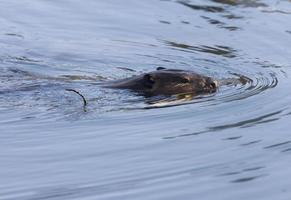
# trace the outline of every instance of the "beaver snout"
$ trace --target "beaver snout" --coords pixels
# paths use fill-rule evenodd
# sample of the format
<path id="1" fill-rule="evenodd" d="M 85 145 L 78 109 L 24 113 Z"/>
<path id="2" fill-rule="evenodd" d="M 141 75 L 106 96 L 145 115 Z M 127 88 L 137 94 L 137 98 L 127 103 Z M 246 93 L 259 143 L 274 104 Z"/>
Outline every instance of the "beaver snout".
<path id="1" fill-rule="evenodd" d="M 213 79 L 208 77 L 206 80 L 206 87 L 208 87 L 210 92 L 215 92 L 216 91 L 218 86 L 218 82 L 214 80 Z"/>

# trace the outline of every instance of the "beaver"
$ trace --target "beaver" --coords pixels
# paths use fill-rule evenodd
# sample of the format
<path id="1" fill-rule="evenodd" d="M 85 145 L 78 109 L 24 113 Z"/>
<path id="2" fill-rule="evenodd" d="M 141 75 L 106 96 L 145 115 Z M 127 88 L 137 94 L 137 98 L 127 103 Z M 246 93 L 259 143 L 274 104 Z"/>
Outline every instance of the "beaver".
<path id="1" fill-rule="evenodd" d="M 107 83 L 104 87 L 116 89 L 127 89 L 136 92 L 145 96 L 153 96 L 162 95 L 167 96 L 181 94 L 190 94 L 194 95 L 207 94 L 216 92 L 218 85 L 216 81 L 210 77 L 199 74 L 192 71 L 176 69 L 168 69 L 159 67 L 154 71 L 150 72 L 128 78 Z"/>

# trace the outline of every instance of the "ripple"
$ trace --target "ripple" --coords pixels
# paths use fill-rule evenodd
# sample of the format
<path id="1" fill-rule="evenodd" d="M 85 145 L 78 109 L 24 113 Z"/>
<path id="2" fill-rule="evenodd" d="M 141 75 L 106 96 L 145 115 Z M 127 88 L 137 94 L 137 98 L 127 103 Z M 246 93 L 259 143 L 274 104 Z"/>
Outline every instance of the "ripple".
<path id="1" fill-rule="evenodd" d="M 225 9 L 221 7 L 217 6 L 201 5 L 197 5 L 188 3 L 184 1 L 178 1 L 178 3 L 185 6 L 190 8 L 194 10 L 198 10 L 214 13 L 220 13 L 225 12 Z"/>
<path id="2" fill-rule="evenodd" d="M 20 34 L 14 33 L 5 33 L 6 36 L 16 37 L 19 38 L 24 39 L 24 36 Z"/>
<path id="3" fill-rule="evenodd" d="M 237 6 L 241 5 L 239 6 L 250 7 L 265 7 L 268 6 L 264 3 L 254 0 L 247 0 L 249 1 L 241 0 L 236 0 L 238 1 L 230 0 L 210 0 L 216 3 L 224 4 L 233 6 Z"/>
<path id="4" fill-rule="evenodd" d="M 243 84 L 232 83 L 232 84 L 225 87 L 225 86 L 221 88 L 219 97 L 216 98 L 216 101 L 225 102 L 229 102 L 231 101 L 244 99 L 252 96 L 257 95 L 267 90 L 274 88 L 278 85 L 278 79 L 275 74 L 271 73 L 267 74 L 257 74 L 257 76 L 251 77 L 246 77 L 245 75 L 237 74 L 237 76 L 242 77 L 247 81 Z"/>
<path id="5" fill-rule="evenodd" d="M 284 142 L 278 143 L 264 147 L 264 149 L 276 148 L 279 147 L 287 145 L 285 144 L 290 144 L 291 142 L 291 141 L 286 141 Z"/>
<path id="6" fill-rule="evenodd" d="M 230 182 L 234 183 L 239 183 L 252 181 L 261 177 L 266 176 L 267 175 L 258 175 L 260 176 L 255 176 L 247 177 L 236 179 Z"/>
<path id="7" fill-rule="evenodd" d="M 165 98 L 161 100 L 153 101 L 148 101 L 148 103 L 152 105 L 146 108 L 152 108 L 169 107 L 177 105 L 182 105 L 196 103 L 208 103 L 202 106 L 213 106 L 234 101 L 242 100 L 250 97 L 255 96 L 261 93 L 276 87 L 279 81 L 276 75 L 271 72 L 263 74 L 261 72 L 254 76 L 250 76 L 229 71 L 227 77 L 218 79 L 220 87 L 215 94 L 195 96 L 187 95 L 177 95 L 169 98 Z M 274 114 L 282 112 L 280 110 Z M 264 119 L 264 116 L 260 117 Z"/>
<path id="8" fill-rule="evenodd" d="M 191 99 L 187 98 L 181 99 L 169 99 L 169 104 L 167 104 L 167 100 L 149 106 L 151 108 L 169 107 L 192 104 L 199 110 L 212 110 L 214 111 L 213 115 L 217 118 L 223 117 L 228 111 L 224 112 L 224 109 L 230 109 L 230 105 L 238 112 L 242 112 L 245 113 L 245 117 L 241 117 L 238 113 L 236 115 L 232 120 L 222 121 L 218 124 L 214 125 L 215 124 L 210 125 L 203 130 L 171 136 L 164 137 L 164 139 L 174 139 L 180 137 L 194 136 L 206 133 L 222 131 L 223 130 L 238 128 L 246 128 L 269 123 L 279 120 L 286 112 L 286 108 L 271 109 L 267 109 L 261 112 L 257 111 L 258 104 L 256 103 L 255 99 L 262 102 L 268 100 L 264 98 L 259 100 L 268 93 L 272 93 L 275 88 L 279 86 L 279 78 L 277 73 L 276 73 L 270 68 L 258 67 L 260 68 L 246 66 L 246 70 L 242 71 L 229 67 L 221 67 L 225 69 L 220 71 L 217 75 L 220 85 L 219 89 L 215 94 L 198 96 Z M 249 143 L 252 144 L 257 143 L 257 141 Z M 225 74 L 221 72 L 225 70 Z"/>
<path id="9" fill-rule="evenodd" d="M 174 48 L 181 51 L 193 53 L 194 52 L 200 52 L 212 54 L 221 56 L 229 58 L 233 58 L 237 56 L 235 54 L 236 50 L 230 47 L 220 45 L 210 46 L 205 45 L 195 46 L 187 44 L 180 43 L 169 41 L 164 41 L 164 42 L 166 45 Z"/>
<path id="10" fill-rule="evenodd" d="M 230 31 L 234 31 L 242 29 L 239 27 L 228 25 L 224 22 L 220 21 L 219 20 L 210 18 L 211 17 L 202 16 L 202 18 L 207 20 L 210 24 L 215 25 L 217 25 L 217 27 L 229 30 Z"/>
<path id="11" fill-rule="evenodd" d="M 192 104 L 199 108 L 204 108 L 216 109 L 221 106 L 233 102 L 238 103 L 243 100 L 256 96 L 269 90 L 276 87 L 279 82 L 277 75 L 270 68 L 256 69 L 252 69 L 251 73 L 246 73 L 248 66 L 244 72 L 230 67 L 222 67 L 213 77 L 219 81 L 220 86 L 217 92 L 212 94 L 195 96 L 189 95 L 177 95 L 172 97 L 152 99 L 136 97 L 135 94 L 129 94 L 129 92 L 117 92 L 109 90 L 103 91 L 95 88 L 99 87 L 95 82 L 107 80 L 104 76 L 96 76 L 78 75 L 63 74 L 53 77 L 32 73 L 16 68 L 9 68 L 1 73 L 2 78 L 9 81 L 9 86 L 4 81 L 3 83 L 7 88 L 1 90 L 1 94 L 6 95 L 5 99 L 11 101 L 6 105 L 20 105 L 16 102 L 21 102 L 21 107 L 25 106 L 38 105 L 44 107 L 48 110 L 56 108 L 62 108 L 61 104 L 65 102 L 60 100 L 61 97 L 67 101 L 66 104 L 71 103 L 72 105 L 64 106 L 70 113 L 74 112 L 73 107 L 82 103 L 76 98 L 75 102 L 64 96 L 64 88 L 74 88 L 83 90 L 88 102 L 88 108 L 89 112 L 92 117 L 103 112 L 121 112 L 130 110 L 149 109 L 156 109 L 179 106 L 188 105 Z M 210 126 L 204 130 L 189 134 L 183 134 L 178 137 L 198 134 L 222 130 L 235 127 L 243 127 L 266 123 L 278 120 L 282 110 L 275 111 L 266 113 L 247 119 L 238 120 L 220 125 Z M 197 47 L 188 45 L 168 42 L 177 48 L 187 49 L 195 51 L 199 51 L 226 57 L 233 57 L 235 50 L 229 47 L 218 45 L 214 47 L 203 46 Z M 131 72 L 137 72 L 133 68 L 115 67 L 118 69 Z M 209 67 L 222 64 L 215 62 L 211 62 Z M 22 99 L 18 99 L 18 95 L 23 95 Z M 49 96 L 49 102 L 47 96 L 49 93 L 54 94 Z M 19 85 L 19 80 L 21 84 L 25 83 L 23 86 Z M 77 109 L 81 110 L 78 105 Z"/>

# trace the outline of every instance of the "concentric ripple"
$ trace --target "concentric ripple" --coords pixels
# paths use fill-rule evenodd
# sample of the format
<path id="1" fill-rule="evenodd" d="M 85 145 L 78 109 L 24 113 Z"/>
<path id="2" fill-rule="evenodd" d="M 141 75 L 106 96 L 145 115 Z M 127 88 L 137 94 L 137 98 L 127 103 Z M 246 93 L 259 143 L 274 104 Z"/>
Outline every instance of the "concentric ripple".
<path id="1" fill-rule="evenodd" d="M 262 73 L 255 74 L 252 76 L 246 77 L 245 75 L 239 74 L 235 74 L 238 76 L 242 77 L 242 79 L 246 79 L 244 83 L 239 84 L 238 81 L 234 81 L 233 83 L 228 85 L 222 86 L 216 99 L 218 101 L 222 102 L 226 102 L 244 99 L 253 96 L 258 95 L 263 92 L 267 90 L 271 89 L 277 86 L 278 84 L 278 79 L 274 73 L 270 72 L 271 73 L 260 74 Z"/>
<path id="2" fill-rule="evenodd" d="M 224 74 L 222 78 L 218 78 L 219 87 L 216 93 L 212 94 L 208 94 L 196 96 L 192 96 L 191 94 L 181 95 L 177 95 L 159 100 L 147 101 L 151 105 L 145 108 L 157 108 L 174 106 L 181 105 L 199 103 L 204 105 L 215 105 L 233 101 L 237 101 L 245 99 L 254 96 L 258 95 L 277 86 L 279 81 L 275 73 L 271 71 L 263 73 L 261 71 L 255 74 L 250 75 L 237 72 L 234 70 L 230 72 L 228 68 L 228 73 Z"/>

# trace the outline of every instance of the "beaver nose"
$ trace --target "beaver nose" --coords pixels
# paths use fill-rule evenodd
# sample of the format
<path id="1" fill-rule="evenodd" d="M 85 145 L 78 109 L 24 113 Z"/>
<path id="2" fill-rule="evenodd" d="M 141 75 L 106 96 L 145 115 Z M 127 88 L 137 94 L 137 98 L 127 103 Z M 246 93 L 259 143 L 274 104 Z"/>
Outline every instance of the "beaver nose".
<path id="1" fill-rule="evenodd" d="M 208 77 L 207 76 L 205 83 L 206 81 L 206 85 L 208 85 L 212 87 L 216 87 L 216 83 L 215 82 L 212 78 Z"/>
<path id="2" fill-rule="evenodd" d="M 216 91 L 218 85 L 217 81 L 213 80 L 212 78 L 208 78 L 206 82 L 206 83 L 211 91 Z"/>
<path id="3" fill-rule="evenodd" d="M 215 80 L 211 82 L 210 85 L 212 88 L 217 88 L 218 86 L 218 82 Z"/>

